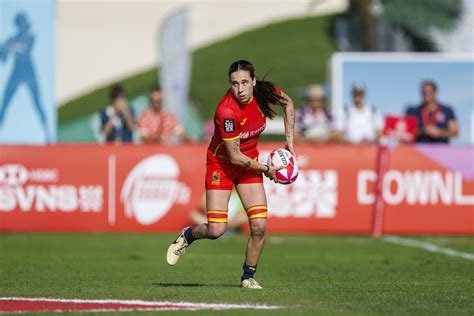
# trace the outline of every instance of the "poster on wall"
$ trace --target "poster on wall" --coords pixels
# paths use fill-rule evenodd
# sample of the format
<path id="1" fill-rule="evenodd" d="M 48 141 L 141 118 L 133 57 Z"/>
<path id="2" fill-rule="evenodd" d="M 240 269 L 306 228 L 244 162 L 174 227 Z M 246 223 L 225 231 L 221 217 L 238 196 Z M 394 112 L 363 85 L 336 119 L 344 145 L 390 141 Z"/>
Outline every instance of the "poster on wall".
<path id="1" fill-rule="evenodd" d="M 54 95 L 54 81 L 55 19 L 55 13 L 56 7 L 55 0 L 30 1 L 22 0 L 0 0 L 0 144 L 44 144 L 56 142 L 57 113 Z"/>

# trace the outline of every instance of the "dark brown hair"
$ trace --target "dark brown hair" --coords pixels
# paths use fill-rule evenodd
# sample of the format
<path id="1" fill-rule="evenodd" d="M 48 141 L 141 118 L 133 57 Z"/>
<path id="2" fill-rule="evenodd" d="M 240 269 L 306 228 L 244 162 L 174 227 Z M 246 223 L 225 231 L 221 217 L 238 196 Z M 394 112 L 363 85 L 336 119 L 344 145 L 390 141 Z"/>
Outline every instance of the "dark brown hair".
<path id="1" fill-rule="evenodd" d="M 117 99 L 120 98 L 125 97 L 125 91 L 121 85 L 119 84 L 115 84 L 110 90 L 109 95 L 110 101 L 113 102 Z"/>
<path id="2" fill-rule="evenodd" d="M 265 116 L 271 119 L 277 114 L 271 107 L 271 105 L 276 105 L 285 106 L 286 102 L 285 98 L 280 95 L 275 88 L 277 88 L 273 82 L 267 81 L 263 78 L 262 80 L 256 80 L 256 84 L 253 89 L 253 94 L 261 110 Z M 248 71 L 252 79 L 256 78 L 255 77 L 255 70 L 253 65 L 249 61 L 243 60 L 239 60 L 234 62 L 230 65 L 228 73 L 229 79 L 231 74 L 239 70 Z"/>

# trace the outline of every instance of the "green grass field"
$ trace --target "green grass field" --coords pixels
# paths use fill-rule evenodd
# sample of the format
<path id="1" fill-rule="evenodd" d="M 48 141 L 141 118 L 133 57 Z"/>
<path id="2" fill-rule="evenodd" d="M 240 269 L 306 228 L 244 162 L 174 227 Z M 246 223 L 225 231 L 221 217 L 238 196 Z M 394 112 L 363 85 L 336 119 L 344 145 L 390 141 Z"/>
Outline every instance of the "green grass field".
<path id="1" fill-rule="evenodd" d="M 219 311 L 194 311 L 193 315 L 371 315 L 474 315 L 474 261 L 395 244 L 363 236 L 269 235 L 256 278 L 265 287 L 262 291 L 239 289 L 239 283 L 246 239 L 246 235 L 229 235 L 215 241 L 204 240 L 194 243 L 176 266 L 170 268 L 165 261 L 165 250 L 175 236 L 166 234 L 1 234 L 0 238 L 0 297 L 49 297 L 53 298 L 126 299 L 207 303 L 237 303 L 279 305 L 282 309 L 269 311 L 247 310 Z M 474 239 L 465 237 L 416 238 L 418 239 L 466 253 L 474 253 Z M 151 315 L 151 312 L 115 313 L 125 315 Z M 192 313 L 190 311 L 158 313 L 177 315 Z M 97 315 L 109 315 L 112 313 L 97 313 Z M 90 313 L 75 313 L 80 316 Z"/>

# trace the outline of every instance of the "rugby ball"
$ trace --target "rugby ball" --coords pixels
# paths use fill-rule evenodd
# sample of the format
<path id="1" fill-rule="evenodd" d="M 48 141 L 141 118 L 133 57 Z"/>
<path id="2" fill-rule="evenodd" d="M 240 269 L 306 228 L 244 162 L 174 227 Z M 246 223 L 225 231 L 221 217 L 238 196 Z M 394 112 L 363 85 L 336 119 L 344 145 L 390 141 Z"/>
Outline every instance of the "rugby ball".
<path id="1" fill-rule="evenodd" d="M 269 166 L 276 166 L 274 167 L 285 166 L 276 172 L 276 182 L 282 184 L 288 184 L 292 183 L 297 179 L 298 175 L 298 167 L 297 162 L 295 158 L 288 150 L 280 148 L 271 151 L 267 162 Z"/>

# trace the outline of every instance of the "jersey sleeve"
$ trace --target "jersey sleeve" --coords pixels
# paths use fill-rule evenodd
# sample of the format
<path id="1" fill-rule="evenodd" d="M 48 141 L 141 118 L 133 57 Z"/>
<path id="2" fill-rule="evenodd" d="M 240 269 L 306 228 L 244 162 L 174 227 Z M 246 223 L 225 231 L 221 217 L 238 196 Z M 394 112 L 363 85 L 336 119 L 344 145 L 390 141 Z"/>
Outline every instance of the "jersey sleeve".
<path id="1" fill-rule="evenodd" d="M 219 106 L 216 112 L 215 119 L 215 124 L 216 128 L 219 132 L 223 140 L 232 140 L 240 137 L 241 127 L 240 123 L 241 119 L 238 114 L 229 107 L 223 106 Z"/>

